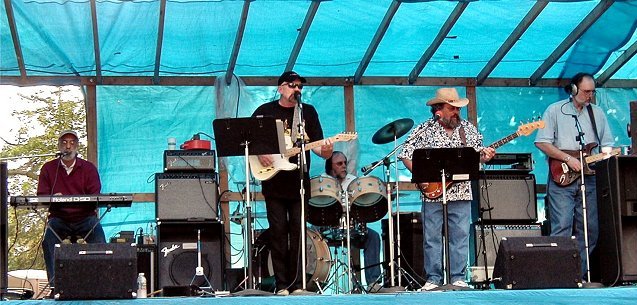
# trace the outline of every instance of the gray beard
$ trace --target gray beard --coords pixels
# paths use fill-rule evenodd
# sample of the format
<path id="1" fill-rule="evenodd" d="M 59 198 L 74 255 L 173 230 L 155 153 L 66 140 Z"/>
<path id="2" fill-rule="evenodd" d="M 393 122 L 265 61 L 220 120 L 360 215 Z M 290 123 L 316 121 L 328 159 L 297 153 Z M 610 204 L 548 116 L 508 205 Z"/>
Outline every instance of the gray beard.
<path id="1" fill-rule="evenodd" d="M 442 119 L 440 119 L 444 126 L 445 126 L 450 129 L 454 129 L 460 126 L 461 120 L 455 117 L 454 117 L 450 119 L 440 118 Z"/>

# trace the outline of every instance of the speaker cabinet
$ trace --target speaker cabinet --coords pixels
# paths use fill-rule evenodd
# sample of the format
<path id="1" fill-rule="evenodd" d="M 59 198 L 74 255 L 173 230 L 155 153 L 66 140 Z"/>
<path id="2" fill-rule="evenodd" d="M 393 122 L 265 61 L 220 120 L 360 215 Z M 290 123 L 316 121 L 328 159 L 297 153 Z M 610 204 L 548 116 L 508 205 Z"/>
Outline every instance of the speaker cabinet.
<path id="1" fill-rule="evenodd" d="M 487 266 L 494 266 L 500 242 L 503 238 L 520 237 L 536 237 L 541 236 L 542 229 L 540 224 L 511 224 L 489 225 L 485 225 L 484 230 L 484 244 L 482 238 L 483 234 L 480 225 L 477 224 L 471 227 L 472 232 L 470 242 L 470 250 L 473 251 L 471 258 L 471 266 L 485 266 L 485 253 L 486 255 Z M 492 277 L 490 273 L 488 277 Z"/>
<path id="2" fill-rule="evenodd" d="M 576 288 L 581 287 L 581 259 L 579 253 L 577 239 L 570 237 L 542 236 L 544 237 L 513 237 L 501 240 L 493 272 L 494 282 L 495 287 L 501 289 L 527 289 L 550 288 Z"/>
<path id="3" fill-rule="evenodd" d="M 63 300 L 119 299 L 129 299 L 134 297 L 136 292 L 137 264 L 136 248 L 133 244 L 116 243 L 112 244 L 57 244 L 54 252 L 55 262 L 55 289 L 56 299 Z"/>
<path id="4" fill-rule="evenodd" d="M 599 223 L 600 235 L 597 248 L 600 264 L 600 281 L 606 285 L 614 285 L 637 280 L 637 156 L 614 156 L 597 163 L 596 172 Z"/>
<path id="5" fill-rule="evenodd" d="M 420 212 L 411 212 L 407 213 L 400 213 L 400 227 L 401 243 L 399 252 L 396 244 L 394 248 L 394 257 L 400 257 L 400 266 L 407 271 L 416 282 L 411 281 L 411 279 L 404 275 L 401 280 L 402 286 L 418 289 L 424 285 L 426 278 L 424 268 L 423 243 L 424 239 L 423 232 L 423 226 Z M 389 262 L 390 256 L 389 236 L 388 218 L 381 221 L 384 256 L 385 261 Z M 394 213 L 394 240 L 396 240 L 397 225 L 396 222 L 398 219 Z M 391 283 L 387 277 L 384 282 Z"/>
<path id="6" fill-rule="evenodd" d="M 156 217 L 158 220 L 195 221 L 202 221 L 206 220 L 215 221 L 218 219 L 217 201 L 217 184 L 215 178 L 214 173 L 157 173 L 155 178 L 156 180 Z"/>
<path id="7" fill-rule="evenodd" d="M 536 181 L 534 174 L 481 174 L 479 181 L 475 182 L 472 189 L 474 190 L 473 198 L 480 202 L 472 204 L 472 210 L 473 220 L 476 221 L 480 216 L 480 211 L 484 212 L 482 217 L 485 222 L 496 223 L 528 223 L 537 222 L 537 217 Z"/>
<path id="8" fill-rule="evenodd" d="M 170 286 L 189 286 L 191 282 L 195 285 L 201 287 L 207 287 L 206 277 L 215 290 L 224 289 L 223 234 L 223 225 L 218 223 L 159 222 L 158 227 L 158 288 Z M 203 267 L 203 276 L 196 276 L 195 272 L 198 265 L 198 236 L 200 236 L 201 246 L 201 267 Z"/>

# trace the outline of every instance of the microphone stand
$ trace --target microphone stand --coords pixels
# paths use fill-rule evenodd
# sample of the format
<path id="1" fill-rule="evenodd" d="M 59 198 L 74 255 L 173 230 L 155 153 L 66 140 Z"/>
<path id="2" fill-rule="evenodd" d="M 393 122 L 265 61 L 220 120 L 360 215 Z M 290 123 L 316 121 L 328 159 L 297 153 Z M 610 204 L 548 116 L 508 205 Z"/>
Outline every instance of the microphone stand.
<path id="1" fill-rule="evenodd" d="M 300 148 L 301 153 L 297 160 L 299 170 L 300 180 L 301 211 L 300 222 L 301 255 L 302 281 L 302 288 L 305 292 L 307 289 L 306 266 L 306 247 L 305 202 L 304 173 L 305 175 L 306 167 L 305 139 L 305 133 L 303 117 L 302 113 L 303 109 L 300 99 L 300 94 L 295 95 L 296 100 L 297 98 L 298 116 L 299 116 L 298 125 L 297 143 Z M 298 263 L 296 267 L 296 273 L 298 276 Z"/>
<path id="2" fill-rule="evenodd" d="M 584 170 L 585 163 L 584 154 L 585 147 L 584 134 L 579 121 L 577 115 L 571 115 L 575 121 L 575 126 L 577 130 L 578 134 L 576 138 L 580 146 L 579 152 L 580 170 L 580 189 L 582 200 L 583 227 L 584 235 L 585 256 L 586 266 L 586 278 L 590 284 L 591 279 L 590 268 L 589 242 L 588 233 L 588 219 L 586 195 L 586 188 Z"/>

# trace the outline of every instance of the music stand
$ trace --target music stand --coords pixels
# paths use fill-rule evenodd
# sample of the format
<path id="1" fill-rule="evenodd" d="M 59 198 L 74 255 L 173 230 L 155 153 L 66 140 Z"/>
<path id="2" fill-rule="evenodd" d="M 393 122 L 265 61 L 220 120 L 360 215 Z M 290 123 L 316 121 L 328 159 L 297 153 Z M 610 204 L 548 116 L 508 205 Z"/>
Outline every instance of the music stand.
<path id="1" fill-rule="evenodd" d="M 250 187 L 250 183 L 249 178 L 250 172 L 248 159 L 249 155 L 278 154 L 283 154 L 285 151 L 285 142 L 283 136 L 283 125 L 281 121 L 270 117 L 238 118 L 216 119 L 213 122 L 213 127 L 218 157 L 237 156 L 244 156 L 246 185 L 246 222 L 245 255 L 247 258 L 247 288 L 242 292 L 234 295 L 264 295 L 265 292 L 254 290 L 252 267 L 252 221 Z"/>
<path id="2" fill-rule="evenodd" d="M 460 148 L 448 148 L 418 149 L 414 151 L 412 159 L 412 183 L 418 183 L 429 182 L 427 183 L 441 182 L 442 189 L 443 222 L 444 250 L 445 280 L 446 284 L 435 289 L 436 290 L 463 290 L 461 288 L 451 285 L 449 243 L 447 194 L 445 185 L 448 181 L 453 182 L 475 180 L 479 180 L 479 154 L 473 147 L 464 147 Z"/>

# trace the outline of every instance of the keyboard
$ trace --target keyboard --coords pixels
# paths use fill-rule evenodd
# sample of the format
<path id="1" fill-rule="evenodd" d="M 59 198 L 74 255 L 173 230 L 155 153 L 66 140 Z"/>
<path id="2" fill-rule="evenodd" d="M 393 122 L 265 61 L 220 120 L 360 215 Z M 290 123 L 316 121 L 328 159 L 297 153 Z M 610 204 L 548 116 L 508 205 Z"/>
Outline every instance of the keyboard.
<path id="1" fill-rule="evenodd" d="M 10 200 L 10 205 L 16 208 L 47 208 L 51 205 L 67 205 L 71 206 L 84 205 L 96 205 L 99 207 L 130 207 L 133 200 L 133 194 L 122 194 L 112 193 L 110 194 L 82 195 L 41 196 L 12 196 Z"/>

